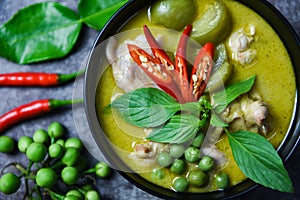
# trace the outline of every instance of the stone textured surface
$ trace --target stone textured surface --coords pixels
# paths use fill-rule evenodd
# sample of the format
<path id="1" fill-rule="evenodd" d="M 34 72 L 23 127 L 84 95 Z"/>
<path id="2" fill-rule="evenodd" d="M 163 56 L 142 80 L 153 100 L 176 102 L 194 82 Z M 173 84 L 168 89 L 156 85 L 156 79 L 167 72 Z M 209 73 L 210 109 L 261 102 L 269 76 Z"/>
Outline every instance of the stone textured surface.
<path id="1" fill-rule="evenodd" d="M 94 40 L 99 32 L 87 27 L 84 27 L 77 44 L 70 55 L 63 59 L 22 66 L 0 58 L 0 73 L 20 71 L 39 71 L 48 72 L 67 73 L 76 71 L 82 64 L 92 46 Z M 17 106 L 37 99 L 48 98 L 53 98 L 68 99 L 72 98 L 73 84 L 70 83 L 60 87 L 46 88 L 36 88 L 0 87 L 0 112 L 1 114 Z M 64 124 L 68 129 L 69 135 L 77 135 L 71 109 L 63 109 L 57 112 L 51 113 L 42 117 L 24 122 L 7 130 L 6 135 L 18 138 L 22 135 L 32 135 L 35 129 L 45 128 L 53 121 L 58 121 Z M 98 180 L 97 185 L 98 189 L 101 193 L 102 199 L 108 200 L 137 199 L 159 199 L 142 191 L 126 181 L 119 174 L 115 173 L 110 180 Z M 295 190 L 294 194 L 285 194 L 263 187 L 259 187 L 252 191 L 236 199 L 258 199 L 271 200 L 300 199 L 300 184 L 299 180 L 300 174 L 300 147 L 298 147 L 293 155 L 286 164 L 286 166 L 294 184 Z M 300 0 L 269 0 L 290 22 L 300 36 Z M 11 17 L 13 13 L 30 4 L 38 2 L 42 2 L 42 0 L 0 0 L 0 24 L 2 24 Z M 0 154 L 0 170 L 4 166 L 12 162 L 17 161 L 25 162 L 23 156 L 14 154 L 12 155 Z M 0 199 L 21 199 L 24 192 L 24 186 L 16 194 L 9 196 L 0 195 Z M 77 1 L 65 0 L 58 1 L 76 11 Z M 92 163 L 96 161 L 92 158 L 90 158 Z"/>

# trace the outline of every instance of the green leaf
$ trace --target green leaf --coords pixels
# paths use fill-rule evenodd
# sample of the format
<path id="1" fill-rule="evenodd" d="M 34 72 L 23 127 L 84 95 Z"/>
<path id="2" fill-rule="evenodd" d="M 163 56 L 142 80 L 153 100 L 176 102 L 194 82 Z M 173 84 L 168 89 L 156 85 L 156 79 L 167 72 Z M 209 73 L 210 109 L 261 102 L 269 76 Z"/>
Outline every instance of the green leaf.
<path id="1" fill-rule="evenodd" d="M 232 152 L 235 160 L 242 172 L 249 178 L 255 182 L 270 188 L 284 192 L 293 192 L 293 188 L 292 183 L 288 174 L 284 167 L 281 159 L 273 147 L 270 142 L 260 135 L 256 133 L 245 131 L 240 131 L 232 133 L 227 133 Z"/>
<path id="2" fill-rule="evenodd" d="M 78 10 L 79 14 L 82 19 L 82 21 L 88 25 L 89 26 L 97 30 L 98 30 L 102 29 L 105 24 L 117 10 L 127 2 L 127 0 L 80 0 L 78 4 Z"/>
<path id="3" fill-rule="evenodd" d="M 0 27 L 0 44 L 1 48 L 0 55 L 1 56 L 18 63 L 23 64 L 64 57 L 66 55 L 70 52 L 78 38 L 81 28 L 81 23 L 78 19 L 77 14 L 70 9 L 55 2 L 44 2 L 31 5 L 20 10 L 10 19 Z"/>
<path id="4" fill-rule="evenodd" d="M 174 115 L 163 127 L 154 129 L 153 130 L 146 138 L 152 141 L 166 143 L 183 143 L 189 141 L 190 141 L 195 137 L 197 133 L 199 128 L 201 128 L 199 125 L 201 121 L 196 117 L 192 115 L 187 114 L 183 114 L 179 115 Z"/>
<path id="5" fill-rule="evenodd" d="M 234 83 L 225 88 L 225 91 L 221 91 L 213 95 L 214 103 L 215 101 L 215 106 L 214 111 L 217 113 L 219 113 L 223 111 L 227 106 L 229 104 L 242 94 L 247 93 L 252 87 L 255 81 L 256 76 L 254 75 L 247 79 L 236 83 Z"/>
<path id="6" fill-rule="evenodd" d="M 122 116 L 124 120 L 133 125 L 141 127 L 155 127 L 161 125 L 171 118 L 175 113 L 181 109 L 180 104 L 168 94 L 158 89 L 152 88 L 141 88 L 136 90 L 129 92 L 123 95 L 119 98 L 113 101 L 111 105 L 114 108 L 118 109 Z"/>

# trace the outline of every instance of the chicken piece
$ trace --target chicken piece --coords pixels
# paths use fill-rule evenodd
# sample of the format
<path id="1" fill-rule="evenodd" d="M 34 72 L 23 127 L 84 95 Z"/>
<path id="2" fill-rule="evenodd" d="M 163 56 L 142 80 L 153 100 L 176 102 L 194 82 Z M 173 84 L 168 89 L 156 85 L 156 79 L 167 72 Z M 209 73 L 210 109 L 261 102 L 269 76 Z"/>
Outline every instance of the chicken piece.
<path id="1" fill-rule="evenodd" d="M 251 94 L 244 94 L 236 100 L 229 105 L 221 115 L 222 119 L 227 123 L 230 123 L 230 131 L 245 130 L 258 131 L 260 130 L 263 134 L 267 134 L 267 127 L 265 122 L 268 115 L 268 111 L 267 107 L 260 97 L 256 94 L 251 96 Z"/>
<path id="2" fill-rule="evenodd" d="M 229 46 L 232 52 L 232 59 L 244 65 L 245 64 L 251 64 L 256 57 L 257 51 L 252 49 L 251 50 L 250 45 L 254 40 L 255 31 L 255 27 L 251 25 L 250 25 L 248 29 L 240 29 L 232 34 L 230 37 L 229 42 Z"/>
<path id="3" fill-rule="evenodd" d="M 123 43 L 119 44 L 117 40 L 112 36 L 108 41 L 106 49 L 106 56 L 108 61 L 112 66 L 113 75 L 117 86 L 126 92 L 128 92 L 139 88 L 146 87 L 150 87 L 159 88 L 156 84 L 150 77 L 146 75 L 143 71 L 134 61 L 131 57 L 127 48 L 127 43 L 134 44 L 139 46 L 149 51 L 149 46 L 144 47 L 147 41 L 144 35 L 138 35 L 134 41 L 124 41 Z M 156 39 L 161 43 L 161 37 Z"/>
<path id="4" fill-rule="evenodd" d="M 166 145 L 159 143 L 148 141 L 147 143 L 143 143 L 137 144 L 134 145 L 134 152 L 133 152 L 128 156 L 139 165 L 144 166 L 154 166 L 152 165 L 156 164 L 156 156 L 166 148 Z"/>

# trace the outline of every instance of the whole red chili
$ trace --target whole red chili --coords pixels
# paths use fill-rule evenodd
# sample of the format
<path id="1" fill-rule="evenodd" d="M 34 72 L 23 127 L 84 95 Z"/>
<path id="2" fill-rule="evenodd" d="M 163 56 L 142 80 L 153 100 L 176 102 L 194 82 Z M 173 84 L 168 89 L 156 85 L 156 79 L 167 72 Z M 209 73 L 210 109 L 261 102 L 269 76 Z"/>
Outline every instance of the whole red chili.
<path id="1" fill-rule="evenodd" d="M 0 74 L 0 86 L 54 86 L 59 85 L 65 83 L 74 79 L 79 75 L 80 75 L 85 71 L 81 71 L 77 72 L 68 74 L 46 73 L 40 72 L 19 72 L 3 74 Z"/>
<path id="2" fill-rule="evenodd" d="M 37 100 L 20 106 L 15 108 L 0 116 L 0 132 L 1 134 L 4 130 L 13 125 L 24 120 L 30 119 L 49 112 L 58 108 L 71 104 L 83 102 L 83 100 L 68 100 L 48 99 L 40 99 L 42 100 Z"/>

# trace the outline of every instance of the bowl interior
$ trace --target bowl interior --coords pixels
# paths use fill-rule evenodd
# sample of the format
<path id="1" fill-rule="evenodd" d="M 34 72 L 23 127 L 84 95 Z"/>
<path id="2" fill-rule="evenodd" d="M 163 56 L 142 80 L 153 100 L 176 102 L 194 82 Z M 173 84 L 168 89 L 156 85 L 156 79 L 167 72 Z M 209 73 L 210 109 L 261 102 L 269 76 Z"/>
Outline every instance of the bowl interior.
<path id="1" fill-rule="evenodd" d="M 143 190 L 162 198 L 169 199 L 209 199 L 230 198 L 248 191 L 256 187 L 256 184 L 249 180 L 247 180 L 227 190 L 200 194 L 184 193 L 176 193 L 170 190 L 158 186 L 147 181 L 131 170 L 117 155 L 110 146 L 102 130 L 97 117 L 95 105 L 95 95 L 98 82 L 103 72 L 100 66 L 107 61 L 103 56 L 105 51 L 105 46 L 104 41 L 119 31 L 122 26 L 133 16 L 138 13 L 141 8 L 143 8 L 152 2 L 151 0 L 140 1 L 130 1 L 121 8 L 111 19 L 102 30 L 97 37 L 92 50 L 90 54 L 85 77 L 84 90 L 85 106 L 88 122 L 94 139 L 98 147 L 107 159 L 115 168 L 125 170 L 120 170 L 120 174 L 129 181 Z M 300 121 L 297 120 L 300 116 L 298 105 L 298 90 L 300 87 L 300 73 L 299 69 L 300 63 L 300 42 L 295 32 L 286 19 L 268 2 L 263 0 L 257 1 L 240 0 L 238 1 L 255 11 L 268 22 L 281 38 L 291 58 L 296 78 L 296 84 L 297 88 L 294 111 L 291 123 L 286 137 L 278 149 L 279 154 L 283 160 L 287 160 L 292 153 L 298 142 L 299 138 L 299 129 Z"/>

